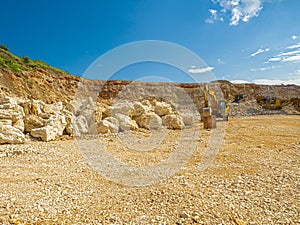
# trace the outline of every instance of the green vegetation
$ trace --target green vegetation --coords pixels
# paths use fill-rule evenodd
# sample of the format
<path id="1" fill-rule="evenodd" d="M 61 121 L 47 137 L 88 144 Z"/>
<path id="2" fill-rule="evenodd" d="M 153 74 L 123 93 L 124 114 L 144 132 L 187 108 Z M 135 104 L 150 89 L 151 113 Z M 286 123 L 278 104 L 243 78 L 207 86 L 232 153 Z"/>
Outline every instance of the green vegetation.
<path id="1" fill-rule="evenodd" d="M 62 73 L 66 74 L 66 72 L 60 69 L 51 66 L 44 62 L 40 60 L 32 60 L 28 57 L 27 56 L 23 57 L 20 57 L 16 56 L 9 52 L 8 47 L 5 45 L 0 45 L 0 67 L 8 68 L 9 69 L 15 73 L 20 73 L 24 71 L 35 71 L 39 68 L 46 70 L 49 70 L 56 73 Z"/>
<path id="2" fill-rule="evenodd" d="M 9 50 L 7 46 L 5 45 L 0 45 L 0 49 L 2 49 L 8 52 Z"/>
<path id="3" fill-rule="evenodd" d="M 28 71 L 29 69 L 25 66 L 21 64 L 19 58 L 13 55 L 5 50 L 0 49 L 0 66 L 11 69 L 13 72 L 18 73 L 22 72 L 23 71 Z M 6 54 L 3 54 L 4 53 Z"/>

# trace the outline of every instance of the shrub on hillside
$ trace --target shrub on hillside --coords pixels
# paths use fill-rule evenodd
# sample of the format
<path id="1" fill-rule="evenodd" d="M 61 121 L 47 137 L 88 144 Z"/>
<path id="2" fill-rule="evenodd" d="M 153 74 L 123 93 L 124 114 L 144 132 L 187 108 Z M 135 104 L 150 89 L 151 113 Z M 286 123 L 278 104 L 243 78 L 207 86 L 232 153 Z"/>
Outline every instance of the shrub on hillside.
<path id="1" fill-rule="evenodd" d="M 5 45 L 0 45 L 0 49 L 2 49 L 6 51 L 9 51 L 8 47 Z"/>

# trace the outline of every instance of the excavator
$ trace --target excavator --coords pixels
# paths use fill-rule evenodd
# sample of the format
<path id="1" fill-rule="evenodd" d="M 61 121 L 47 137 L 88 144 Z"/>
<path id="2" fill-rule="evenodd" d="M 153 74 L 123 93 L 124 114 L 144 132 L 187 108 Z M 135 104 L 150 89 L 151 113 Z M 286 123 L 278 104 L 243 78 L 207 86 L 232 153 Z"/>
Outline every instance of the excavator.
<path id="1" fill-rule="evenodd" d="M 235 103 L 239 103 L 241 100 L 246 101 L 247 99 L 247 95 L 241 94 L 236 94 L 235 97 L 236 98 L 232 101 Z"/>
<path id="2" fill-rule="evenodd" d="M 279 110 L 283 107 L 291 103 L 291 101 L 290 100 L 275 98 L 277 97 L 262 96 L 258 96 L 256 99 L 257 103 L 261 105 L 263 108 L 268 109 L 275 110 Z"/>
<path id="3" fill-rule="evenodd" d="M 223 118 L 224 122 L 228 120 L 229 112 L 230 109 L 228 103 L 227 105 L 227 100 L 218 100 L 215 91 L 211 89 L 209 89 L 208 84 L 205 84 L 204 91 L 204 104 L 206 108 L 211 108 L 211 114 L 217 116 L 215 117 Z"/>
<path id="4" fill-rule="evenodd" d="M 292 103 L 294 107 L 294 109 L 298 111 L 299 113 L 300 111 L 300 98 L 293 98 L 289 100 L 292 102 Z"/>

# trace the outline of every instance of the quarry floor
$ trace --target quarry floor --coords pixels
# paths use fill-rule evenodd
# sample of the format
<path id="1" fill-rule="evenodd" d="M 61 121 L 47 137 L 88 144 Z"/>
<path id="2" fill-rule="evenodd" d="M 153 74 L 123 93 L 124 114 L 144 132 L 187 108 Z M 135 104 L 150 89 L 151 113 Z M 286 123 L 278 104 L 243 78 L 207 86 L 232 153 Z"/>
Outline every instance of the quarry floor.
<path id="1" fill-rule="evenodd" d="M 75 140 L 62 140 L 45 143 L 31 141 L 22 145 L 0 145 L 0 224 L 239 224 L 300 224 L 300 116 L 276 115 L 232 118 L 227 122 L 219 121 L 216 130 L 203 130 L 200 125 L 187 129 L 196 136 L 181 138 L 181 131 L 167 130 L 164 135 L 160 134 L 151 139 L 151 133 L 147 131 L 133 132 L 131 136 L 126 134 L 114 135 L 104 135 L 99 138 L 101 145 L 107 147 L 106 151 L 115 160 L 136 169 L 123 171 L 124 167 L 114 166 L 101 169 L 101 165 L 97 166 L 97 158 L 101 157 L 101 153 L 91 152 L 87 155 L 84 149 L 88 147 L 88 141 L 82 142 Z M 186 147 L 196 147 L 188 150 L 189 154 L 180 156 L 179 160 L 168 156 L 175 155 L 182 143 Z M 150 168 L 150 172 L 143 177 L 136 171 L 140 168 Z M 107 176 L 110 169 L 115 172 L 115 176 Z M 172 167 L 175 172 L 169 174 L 167 166 Z M 162 174 L 156 169 L 161 166 Z M 136 149 L 129 149 L 131 143 Z M 166 160 L 168 164 L 159 164 Z M 222 145 L 217 147 L 221 140 Z M 110 161 L 109 157 L 104 159 Z"/>

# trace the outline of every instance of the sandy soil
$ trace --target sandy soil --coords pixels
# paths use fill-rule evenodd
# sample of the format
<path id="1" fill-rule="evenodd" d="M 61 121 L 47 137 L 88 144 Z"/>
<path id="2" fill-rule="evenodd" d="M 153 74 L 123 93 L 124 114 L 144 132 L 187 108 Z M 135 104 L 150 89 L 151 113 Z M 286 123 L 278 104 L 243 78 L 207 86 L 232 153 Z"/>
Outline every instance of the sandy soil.
<path id="1" fill-rule="evenodd" d="M 188 161 L 175 174 L 160 182 L 145 186 L 131 186 L 136 183 L 125 183 L 110 181 L 89 166 L 85 159 L 91 157 L 83 157 L 82 151 L 76 140 L 57 141 L 48 143 L 32 142 L 22 145 L 0 145 L 0 224 L 239 224 L 300 224 L 300 116 L 257 116 L 234 118 L 227 122 L 220 122 L 217 127 L 227 126 L 222 145 L 216 157 L 211 157 L 213 163 L 204 171 L 199 170 L 207 160 L 203 155 L 215 131 L 206 131 L 201 129 L 199 136 L 188 139 L 180 139 L 180 131 L 168 131 L 158 139 L 162 142 L 149 141 L 144 144 L 143 140 L 150 136 L 150 132 L 144 131 L 135 134 L 135 145 L 148 151 L 135 151 L 125 146 L 122 136 L 104 136 L 99 139 L 114 158 L 136 168 L 154 167 L 175 153 L 180 142 L 196 143 L 196 149 L 190 156 L 180 159 Z M 126 173 L 119 171 L 126 181 Z M 157 147 L 152 149 L 150 145 L 154 143 Z M 131 179 L 129 169 L 127 181 Z M 190 129 L 199 130 L 195 127 Z"/>

